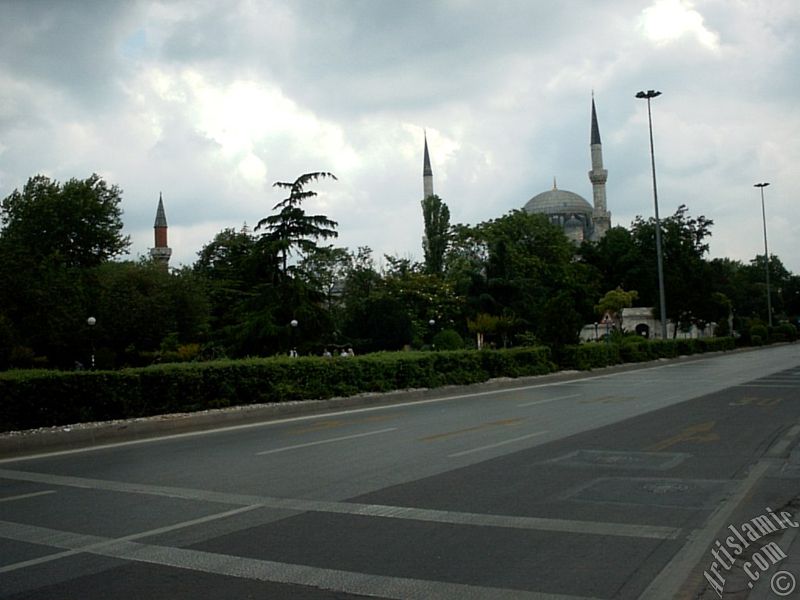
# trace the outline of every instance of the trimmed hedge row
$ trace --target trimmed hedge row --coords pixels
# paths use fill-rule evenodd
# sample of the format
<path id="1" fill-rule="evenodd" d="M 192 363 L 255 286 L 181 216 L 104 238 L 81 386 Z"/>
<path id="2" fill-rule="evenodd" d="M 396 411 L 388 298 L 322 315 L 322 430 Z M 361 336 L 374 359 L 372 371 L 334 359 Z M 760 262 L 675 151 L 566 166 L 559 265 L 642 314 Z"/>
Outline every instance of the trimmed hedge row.
<path id="1" fill-rule="evenodd" d="M 555 370 L 548 348 L 537 347 L 481 352 L 470 351 L 382 353 L 346 358 L 280 358 L 156 365 L 151 367 L 115 371 L 75 372 L 43 371 L 14 371 L 0 374 L 0 432 L 85 422 L 131 418 L 248 404 L 307 399 L 321 399 L 367 392 L 382 392 L 399 389 L 428 388 L 451 384 L 471 384 L 498 377 L 514 377 L 544 374 Z"/>
<path id="2" fill-rule="evenodd" d="M 0 373 L 0 432 L 85 422 L 132 418 L 249 404 L 346 396 L 359 393 L 477 383 L 493 378 L 541 375 L 557 370 L 548 348 L 541 347 L 502 350 L 382 353 L 346 358 L 279 358 L 168 364 L 116 371 L 73 372 L 51 371 L 16 371 Z M 586 370 L 627 362 L 637 362 L 702 352 L 734 349 L 734 338 L 653 340 L 630 338 L 619 344 L 586 344 L 562 348 L 557 357 L 560 368 Z"/>
<path id="3" fill-rule="evenodd" d="M 625 363 L 641 362 L 663 358 L 673 358 L 678 356 L 717 351 L 726 351 L 735 349 L 735 340 L 731 337 L 721 337 L 693 339 L 649 340 L 634 337 L 624 339 L 621 344 L 613 344 L 597 343 L 566 347 L 559 353 L 558 360 L 560 367 L 584 370 Z"/>

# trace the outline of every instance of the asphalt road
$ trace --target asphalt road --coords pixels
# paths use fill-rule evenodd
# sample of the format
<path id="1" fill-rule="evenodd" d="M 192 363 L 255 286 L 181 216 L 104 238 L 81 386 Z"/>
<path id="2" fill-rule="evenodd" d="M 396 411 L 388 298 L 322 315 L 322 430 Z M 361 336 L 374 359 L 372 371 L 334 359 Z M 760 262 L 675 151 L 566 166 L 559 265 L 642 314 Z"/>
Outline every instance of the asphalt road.
<path id="1" fill-rule="evenodd" d="M 213 431 L 0 462 L 0 598 L 260 598 L 535 598 L 546 600 L 697 597 L 706 583 L 703 573 L 713 559 L 709 550 L 725 528 L 772 509 L 794 510 L 789 503 L 800 493 L 800 464 L 793 449 L 800 434 L 800 344 L 651 365 L 624 372 L 525 385 L 510 382 L 505 389 L 292 418 Z"/>

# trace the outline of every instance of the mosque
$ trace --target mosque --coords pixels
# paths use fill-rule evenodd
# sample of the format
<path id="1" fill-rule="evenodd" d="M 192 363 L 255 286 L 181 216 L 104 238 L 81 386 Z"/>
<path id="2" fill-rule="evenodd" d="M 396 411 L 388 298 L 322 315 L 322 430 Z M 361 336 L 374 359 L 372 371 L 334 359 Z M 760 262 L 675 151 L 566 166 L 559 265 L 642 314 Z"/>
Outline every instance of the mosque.
<path id="1" fill-rule="evenodd" d="M 533 196 L 522 208 L 530 214 L 545 214 L 551 222 L 561 227 L 567 237 L 576 244 L 580 244 L 583 240 L 596 241 L 601 239 L 611 226 L 611 215 L 607 209 L 605 184 L 607 179 L 607 171 L 603 166 L 602 147 L 594 99 L 592 96 L 591 111 L 591 132 L 590 136 L 591 168 L 588 174 L 593 190 L 593 205 L 575 192 L 558 189 L 554 178 L 553 188 Z M 424 139 L 423 184 L 424 198 L 433 195 L 433 177 L 426 138 Z"/>

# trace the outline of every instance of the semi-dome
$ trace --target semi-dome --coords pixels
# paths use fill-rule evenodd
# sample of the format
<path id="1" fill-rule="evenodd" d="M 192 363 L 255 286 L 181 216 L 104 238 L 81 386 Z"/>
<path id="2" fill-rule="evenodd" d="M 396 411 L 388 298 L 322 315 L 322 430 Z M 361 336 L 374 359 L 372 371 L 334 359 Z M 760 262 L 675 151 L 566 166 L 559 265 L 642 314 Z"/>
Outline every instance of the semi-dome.
<path id="1" fill-rule="evenodd" d="M 531 198 L 524 206 L 525 211 L 532 214 L 545 214 L 549 215 L 558 214 L 584 214 L 591 215 L 593 211 L 592 206 L 583 198 L 577 194 L 566 190 L 557 189 L 555 186 L 552 190 L 545 191 Z"/>

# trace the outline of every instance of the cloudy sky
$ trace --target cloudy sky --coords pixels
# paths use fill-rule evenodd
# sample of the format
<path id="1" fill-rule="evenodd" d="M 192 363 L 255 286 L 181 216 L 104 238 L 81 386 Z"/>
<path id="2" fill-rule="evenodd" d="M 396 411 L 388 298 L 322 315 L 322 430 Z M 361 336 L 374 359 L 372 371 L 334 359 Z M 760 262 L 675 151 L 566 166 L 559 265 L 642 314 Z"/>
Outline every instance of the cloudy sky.
<path id="1" fill-rule="evenodd" d="M 710 254 L 747 261 L 763 250 L 760 196 L 752 184 L 766 180 L 769 249 L 799 274 L 796 168 L 800 165 L 800 4 L 795 0 L 492 0 L 234 0 L 140 1 L 0 0 L 0 196 L 4 197 L 39 172 L 62 181 L 96 172 L 122 188 L 125 229 L 132 239 L 133 259 L 153 245 L 153 225 L 159 192 L 164 194 L 174 266 L 193 263 L 200 248 L 224 228 L 256 224 L 284 196 L 271 185 L 310 171 L 332 171 L 339 179 L 317 183 L 318 197 L 306 207 L 340 222 L 338 245 L 421 259 L 422 144 L 427 129 L 436 192 L 450 206 L 452 222 L 473 224 L 506 214 L 553 184 L 591 199 L 589 139 L 591 94 L 594 90 L 608 178 L 607 193 L 613 224 L 628 226 L 636 215 L 653 215 L 646 102 L 634 98 L 638 90 L 656 89 L 664 93 L 652 103 L 661 216 L 671 215 L 680 204 L 715 221 Z"/>

